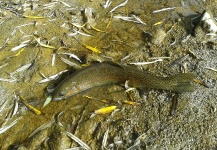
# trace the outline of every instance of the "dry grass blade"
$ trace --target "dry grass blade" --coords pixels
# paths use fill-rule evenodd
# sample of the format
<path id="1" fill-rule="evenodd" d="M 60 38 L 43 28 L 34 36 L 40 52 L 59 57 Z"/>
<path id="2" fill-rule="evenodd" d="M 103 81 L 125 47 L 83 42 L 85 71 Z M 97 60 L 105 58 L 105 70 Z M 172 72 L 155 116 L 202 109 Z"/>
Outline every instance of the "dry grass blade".
<path id="1" fill-rule="evenodd" d="M 0 78 L 0 81 L 9 82 L 15 82 L 17 80 L 15 79 L 10 79 Z"/>
<path id="2" fill-rule="evenodd" d="M 21 44 L 11 49 L 11 51 L 16 51 L 28 45 L 27 43 L 21 43 Z"/>
<path id="3" fill-rule="evenodd" d="M 107 140 L 108 138 L 109 129 L 107 129 L 103 137 L 102 145 L 102 149 L 106 149 Z"/>
<path id="4" fill-rule="evenodd" d="M 205 69 L 207 69 L 217 72 L 217 69 L 209 67 L 205 67 Z"/>
<path id="5" fill-rule="evenodd" d="M 107 8 L 111 5 L 112 1 L 108 0 L 106 2 L 102 2 L 101 5 L 102 7 L 106 9 Z"/>
<path id="6" fill-rule="evenodd" d="M 11 117 L 15 115 L 18 111 L 18 103 L 16 99 L 14 102 L 14 109 L 12 114 Z"/>
<path id="7" fill-rule="evenodd" d="M 11 75 L 9 76 L 13 77 L 14 74 L 21 72 L 29 68 L 32 64 L 33 63 L 29 63 L 27 64 L 22 66 L 13 72 L 9 74 Z"/>
<path id="8" fill-rule="evenodd" d="M 30 134 L 28 138 L 32 137 L 34 135 L 40 131 L 45 129 L 49 127 L 51 127 L 51 125 L 56 121 L 54 119 L 49 122 L 42 125 L 35 130 Z"/>
<path id="9" fill-rule="evenodd" d="M 158 59 L 150 62 L 139 62 L 133 63 L 129 63 L 127 64 L 138 65 L 145 65 L 152 64 L 158 62 L 162 62 L 164 60 L 162 59 Z"/>
<path id="10" fill-rule="evenodd" d="M 57 53 L 60 54 L 67 55 L 71 58 L 73 58 L 79 61 L 80 62 L 82 62 L 80 58 L 74 54 L 68 53 Z"/>
<path id="11" fill-rule="evenodd" d="M 111 10 L 109 11 L 112 12 L 114 11 L 118 8 L 124 6 L 128 3 L 128 0 L 125 0 L 124 2 L 118 5 Z"/>
<path id="12" fill-rule="evenodd" d="M 5 126 L 1 128 L 0 129 L 0 134 L 4 133 L 6 131 L 15 125 L 19 119 L 20 120 L 22 117 L 23 116 L 20 117 L 16 119 L 7 126 Z"/>
<path id="13" fill-rule="evenodd" d="M 85 143 L 80 139 L 71 133 L 70 132 L 66 132 L 66 133 L 71 139 L 75 141 L 86 150 L 91 150 L 91 148 Z"/>
<path id="14" fill-rule="evenodd" d="M 70 66 L 71 66 L 76 69 L 81 69 L 82 67 L 76 63 L 68 60 L 62 57 L 59 58 L 62 60 L 62 61 Z"/>
<path id="15" fill-rule="evenodd" d="M 55 47 L 41 43 L 39 38 L 37 39 L 36 37 L 35 39 L 39 45 L 43 47 L 53 49 L 57 49 Z"/>
<path id="16" fill-rule="evenodd" d="M 0 112 L 1 114 L 1 112 L 5 107 L 8 101 L 6 101 L 1 105 Z"/>
<path id="17" fill-rule="evenodd" d="M 47 82 L 58 79 L 59 77 L 59 76 L 68 71 L 69 70 L 64 70 L 56 74 L 49 77 L 45 77 L 44 74 L 41 73 L 42 76 L 46 78 L 42 80 L 37 83 L 43 83 Z"/>
<path id="18" fill-rule="evenodd" d="M 153 11 L 152 13 L 156 13 L 166 11 L 175 9 L 177 7 L 168 7 L 170 8 L 165 8 L 158 10 Z"/>

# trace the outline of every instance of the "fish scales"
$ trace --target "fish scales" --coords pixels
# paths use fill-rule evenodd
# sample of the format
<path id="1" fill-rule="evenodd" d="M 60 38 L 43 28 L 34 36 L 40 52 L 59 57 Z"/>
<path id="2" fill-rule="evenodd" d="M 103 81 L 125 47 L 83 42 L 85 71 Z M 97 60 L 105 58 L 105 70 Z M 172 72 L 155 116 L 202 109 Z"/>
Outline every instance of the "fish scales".
<path id="1" fill-rule="evenodd" d="M 59 100 L 66 99 L 74 95 L 82 92 L 94 87 L 101 86 L 109 84 L 124 84 L 128 80 L 128 86 L 138 88 L 144 88 L 159 89 L 171 91 L 177 93 L 189 92 L 193 91 L 193 85 L 189 84 L 193 80 L 194 76 L 193 74 L 189 73 L 178 74 L 173 76 L 167 77 L 160 77 L 152 75 L 135 68 L 127 66 L 122 66 L 114 63 L 108 62 L 104 62 L 102 63 L 98 63 L 84 68 L 74 73 L 64 80 L 55 88 L 53 96 L 53 100 Z"/>

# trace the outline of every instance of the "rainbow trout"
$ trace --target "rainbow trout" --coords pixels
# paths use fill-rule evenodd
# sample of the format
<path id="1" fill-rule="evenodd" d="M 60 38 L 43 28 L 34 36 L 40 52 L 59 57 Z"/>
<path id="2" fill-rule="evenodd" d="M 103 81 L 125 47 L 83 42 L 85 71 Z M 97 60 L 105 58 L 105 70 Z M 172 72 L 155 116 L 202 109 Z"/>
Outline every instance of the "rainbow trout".
<path id="1" fill-rule="evenodd" d="M 94 87 L 101 86 L 109 84 L 124 84 L 128 80 L 128 87 L 141 88 L 160 89 L 169 91 L 177 93 L 190 92 L 194 91 L 193 85 L 190 84 L 194 77 L 194 75 L 190 73 L 177 74 L 173 76 L 167 77 L 160 77 L 149 74 L 135 68 L 127 66 L 123 66 L 113 63 L 104 62 L 102 63 L 98 63 L 84 68 L 76 72 L 61 82 L 55 89 L 53 95 L 53 100 L 61 100 L 66 99 L 74 95 L 82 92 Z"/>

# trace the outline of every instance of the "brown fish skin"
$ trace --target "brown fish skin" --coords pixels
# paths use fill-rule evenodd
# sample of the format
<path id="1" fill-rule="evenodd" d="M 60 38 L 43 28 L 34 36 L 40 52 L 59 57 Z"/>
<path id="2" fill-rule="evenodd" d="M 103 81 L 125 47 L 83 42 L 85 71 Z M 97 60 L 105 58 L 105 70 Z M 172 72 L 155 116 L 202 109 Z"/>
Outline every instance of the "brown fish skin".
<path id="1" fill-rule="evenodd" d="M 193 87 L 190 83 L 193 79 L 195 75 L 188 73 L 175 75 L 170 77 L 158 77 L 144 72 L 135 68 L 126 66 L 121 66 L 117 64 L 113 63 L 104 62 L 102 63 L 98 63 L 82 69 L 76 72 L 64 80 L 58 85 L 54 91 L 53 96 L 53 100 L 61 100 L 66 99 L 74 95 L 82 92 L 94 87 L 99 86 L 110 84 L 117 84 L 124 83 L 128 80 L 128 84 L 130 87 L 141 88 L 146 88 L 159 89 L 171 91 L 177 93 L 189 92 L 193 91 Z"/>
<path id="2" fill-rule="evenodd" d="M 190 84 L 191 80 L 192 82 L 195 76 L 191 73 L 184 73 L 178 74 L 168 77 L 163 77 L 155 76 L 151 74 L 147 73 L 132 67 L 124 66 L 125 71 L 129 78 L 129 80 L 128 84 L 130 87 L 141 88 L 159 89 L 164 90 L 171 91 L 177 93 L 192 92 L 194 89 L 193 85 Z"/>

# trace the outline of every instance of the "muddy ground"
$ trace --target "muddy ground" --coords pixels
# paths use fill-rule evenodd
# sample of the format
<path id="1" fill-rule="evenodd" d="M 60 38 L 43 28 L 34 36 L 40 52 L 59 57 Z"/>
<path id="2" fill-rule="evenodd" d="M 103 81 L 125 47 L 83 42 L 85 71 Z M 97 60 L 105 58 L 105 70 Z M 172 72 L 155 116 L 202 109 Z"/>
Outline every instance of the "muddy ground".
<path id="1" fill-rule="evenodd" d="M 216 86 L 217 74 L 216 70 L 217 62 L 216 36 L 209 37 L 206 32 L 198 23 L 202 12 L 207 9 L 217 18 L 216 1 L 201 1 L 197 0 L 185 1 L 153 1 L 129 0 L 125 5 L 114 10 L 114 8 L 123 2 L 114 1 L 104 9 L 105 1 L 99 0 L 78 1 L 74 0 L 52 1 L 37 1 L 12 0 L 0 2 L 0 96 L 0 121 L 1 125 L 0 144 L 0 149 L 68 149 L 73 147 L 88 149 L 197 149 L 217 149 L 217 143 L 217 98 Z M 140 89 L 133 100 L 140 104 L 136 105 L 123 104 L 125 100 L 132 101 L 122 85 L 111 85 L 93 88 L 62 101 L 51 101 L 47 106 L 43 107 L 44 102 L 48 96 L 47 87 L 51 85 L 56 85 L 73 72 L 94 62 L 101 62 L 103 61 L 112 61 L 124 65 L 129 65 L 158 76 L 168 76 L 184 72 L 190 72 L 196 74 L 196 79 L 204 82 L 210 88 L 194 83 L 195 91 L 191 93 L 177 94 L 165 91 L 150 89 Z M 113 105 L 117 106 L 116 110 L 111 113 L 93 116 L 93 112 L 97 109 Z M 64 70 L 68 70 L 57 79 L 41 83 L 39 82 L 44 79 L 43 75 L 49 77 Z M 23 97 L 27 103 L 40 110 L 43 114 L 39 115 L 27 108 L 17 95 Z M 89 146 L 82 146 L 81 143 L 68 137 L 66 132 L 70 132 Z M 145 65 L 134 65 L 129 63 L 146 62 L 156 61 L 156 63 Z M 75 54 L 81 61 L 67 55 L 61 53 L 68 53 Z M 17 119 L 16 124 L 9 128 L 4 133 L 5 128 Z M 100 50 L 100 52 L 91 51 L 85 45 L 91 46 L 93 50 Z M 120 17 L 132 17 L 127 20 L 120 19 Z M 38 131 L 33 133 L 40 126 L 44 127 Z M 109 103 L 102 102 L 105 98 Z M 166 9 L 160 12 L 154 11 Z M 64 59 L 71 61 L 66 63 Z M 160 57 L 163 61 L 158 61 Z"/>

